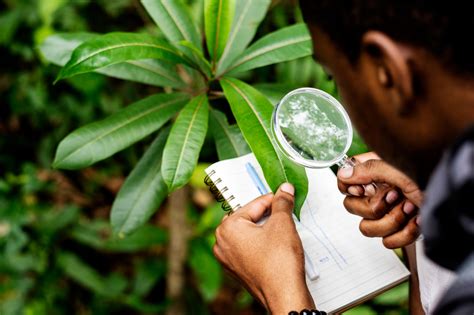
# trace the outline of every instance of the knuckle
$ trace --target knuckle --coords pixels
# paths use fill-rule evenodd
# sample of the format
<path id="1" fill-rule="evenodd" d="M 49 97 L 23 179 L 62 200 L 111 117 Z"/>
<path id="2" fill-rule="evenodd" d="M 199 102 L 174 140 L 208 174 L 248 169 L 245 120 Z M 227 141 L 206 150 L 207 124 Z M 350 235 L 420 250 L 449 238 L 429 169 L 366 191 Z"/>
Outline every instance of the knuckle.
<path id="1" fill-rule="evenodd" d="M 350 197 L 346 197 L 343 201 L 343 205 L 348 212 L 352 214 L 354 214 L 354 210 L 351 206 L 351 201 Z"/>
<path id="2" fill-rule="evenodd" d="M 404 239 L 405 239 L 410 242 L 414 241 L 418 236 L 419 234 L 419 230 L 415 223 L 411 223 L 413 224 L 408 224 L 405 228 L 403 232 L 404 234 Z"/>
<path id="3" fill-rule="evenodd" d="M 395 243 L 397 242 L 395 242 L 390 238 L 386 237 L 385 239 L 384 237 L 382 241 L 384 246 L 389 249 L 395 249 L 401 246 L 397 246 L 399 245 Z"/>
<path id="4" fill-rule="evenodd" d="M 372 171 L 376 169 L 377 169 L 380 164 L 380 162 L 379 160 L 371 159 L 361 164 L 366 168 L 367 171 Z"/>
<path id="5" fill-rule="evenodd" d="M 380 203 L 377 203 L 371 207 L 373 219 L 379 219 L 383 218 L 386 214 L 386 209 L 382 202 L 378 202 Z"/>
<path id="6" fill-rule="evenodd" d="M 285 194 L 280 194 L 276 200 L 277 203 L 281 206 L 287 207 L 291 207 L 292 208 L 294 204 L 294 198 L 289 196 L 290 195 Z"/>
<path id="7" fill-rule="evenodd" d="M 361 220 L 360 224 L 359 225 L 359 229 L 362 234 L 367 237 L 371 237 L 373 236 L 371 232 L 371 231 L 366 224 L 365 220 Z"/>
<path id="8" fill-rule="evenodd" d="M 391 224 L 391 226 L 392 226 L 398 229 L 406 222 L 405 215 L 401 212 L 403 211 L 398 211 L 394 209 L 387 214 L 387 218 Z"/>

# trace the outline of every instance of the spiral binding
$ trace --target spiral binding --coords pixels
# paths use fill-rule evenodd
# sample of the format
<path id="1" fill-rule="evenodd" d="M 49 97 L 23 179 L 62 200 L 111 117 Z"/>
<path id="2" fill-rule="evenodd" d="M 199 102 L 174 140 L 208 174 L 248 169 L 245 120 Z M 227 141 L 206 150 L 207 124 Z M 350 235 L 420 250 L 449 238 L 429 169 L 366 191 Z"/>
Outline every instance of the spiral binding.
<path id="1" fill-rule="evenodd" d="M 204 183 L 208 186 L 210 191 L 214 196 L 217 202 L 221 202 L 221 208 L 226 212 L 230 214 L 242 206 L 238 204 L 233 207 L 228 203 L 235 199 L 235 195 L 230 195 L 227 199 L 222 195 L 230 189 L 226 186 L 219 190 L 216 185 L 222 182 L 222 178 L 216 178 L 214 181 L 211 177 L 217 173 L 213 169 L 209 174 L 204 177 Z"/>

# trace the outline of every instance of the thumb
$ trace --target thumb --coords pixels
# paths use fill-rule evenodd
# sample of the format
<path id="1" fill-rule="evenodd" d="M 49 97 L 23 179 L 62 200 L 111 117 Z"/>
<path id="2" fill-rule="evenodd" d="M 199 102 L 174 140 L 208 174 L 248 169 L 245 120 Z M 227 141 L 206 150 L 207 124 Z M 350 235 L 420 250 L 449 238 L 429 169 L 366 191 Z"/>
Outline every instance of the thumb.
<path id="1" fill-rule="evenodd" d="M 244 207 L 235 212 L 237 215 L 255 223 L 259 221 L 265 214 L 272 204 L 273 194 L 267 194 L 257 198 L 249 203 Z"/>
<path id="2" fill-rule="evenodd" d="M 294 196 L 295 190 L 293 185 L 289 183 L 283 183 L 279 188 L 274 197 L 272 203 L 272 214 L 283 213 L 288 214 L 289 217 L 291 217 L 294 207 Z"/>
<path id="3" fill-rule="evenodd" d="M 362 163 L 358 164 L 353 167 L 341 168 L 337 173 L 339 187 L 341 191 L 346 192 L 348 187 L 352 185 L 365 185 L 373 183 L 384 183 L 399 188 L 405 196 L 416 203 L 421 202 L 422 197 L 421 192 L 415 182 L 406 175 L 397 169 L 383 161 L 379 160 L 369 160 Z"/>

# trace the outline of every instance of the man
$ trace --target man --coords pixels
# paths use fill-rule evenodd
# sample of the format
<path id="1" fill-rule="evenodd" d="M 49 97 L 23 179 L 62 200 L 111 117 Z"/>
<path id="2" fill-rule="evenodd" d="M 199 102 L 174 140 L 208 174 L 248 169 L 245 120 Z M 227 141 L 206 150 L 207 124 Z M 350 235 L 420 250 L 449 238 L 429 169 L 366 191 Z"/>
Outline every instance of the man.
<path id="1" fill-rule="evenodd" d="M 369 146 L 383 158 L 403 172 L 380 160 L 370 159 L 352 168 L 340 170 L 338 176 L 340 190 L 347 195 L 344 204 L 350 212 L 363 217 L 360 228 L 366 236 L 383 237 L 384 245 L 390 248 L 406 246 L 412 272 L 411 313 L 456 314 L 474 314 L 474 202 L 468 197 L 474 190 L 474 47 L 465 35 L 474 29 L 471 5 L 469 1 L 441 2 L 429 0 L 301 0 L 302 11 L 311 31 L 316 58 L 334 78 L 353 122 Z M 318 301 L 312 301 L 305 283 L 303 251 L 291 217 L 294 187 L 285 182 L 275 194 L 262 196 L 223 221 L 216 233 L 215 255 L 271 313 L 280 314 L 314 308 Z M 433 262 L 427 260 L 417 243 L 417 262 L 410 252 L 417 237 L 420 223 L 426 254 Z M 255 224 L 269 208 L 272 215 L 262 227 Z M 376 191 L 366 191 L 363 185 L 373 182 L 382 183 Z"/>

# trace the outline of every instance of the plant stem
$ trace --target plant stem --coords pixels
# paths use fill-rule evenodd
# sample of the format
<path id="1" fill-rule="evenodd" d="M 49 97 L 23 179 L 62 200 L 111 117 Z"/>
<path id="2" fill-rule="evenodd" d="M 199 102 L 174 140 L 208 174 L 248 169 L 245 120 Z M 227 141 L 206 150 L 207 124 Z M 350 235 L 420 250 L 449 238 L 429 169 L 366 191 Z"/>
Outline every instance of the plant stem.
<path id="1" fill-rule="evenodd" d="M 167 209 L 169 224 L 169 233 L 168 260 L 167 283 L 166 294 L 171 303 L 166 312 L 167 315 L 186 314 L 186 309 L 184 303 L 185 272 L 184 271 L 187 253 L 187 245 L 189 230 L 187 226 L 186 215 L 189 198 L 188 186 L 184 187 L 173 192 L 169 196 Z"/>

